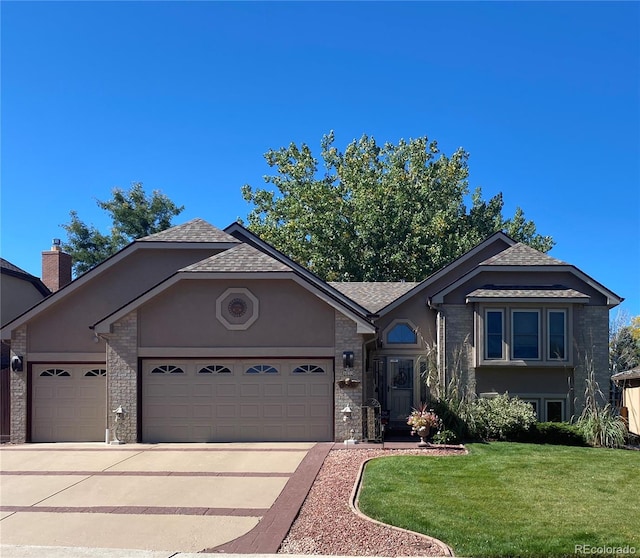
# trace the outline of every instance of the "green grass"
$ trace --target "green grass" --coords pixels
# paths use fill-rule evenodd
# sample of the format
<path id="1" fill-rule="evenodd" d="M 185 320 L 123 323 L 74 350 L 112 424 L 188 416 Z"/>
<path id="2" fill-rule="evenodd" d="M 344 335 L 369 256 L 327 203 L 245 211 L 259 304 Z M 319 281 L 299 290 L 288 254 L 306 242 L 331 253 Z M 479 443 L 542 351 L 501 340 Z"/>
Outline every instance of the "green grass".
<path id="1" fill-rule="evenodd" d="M 440 457 L 399 455 L 373 460 L 366 467 L 359 499 L 360 510 L 374 519 L 438 538 L 452 547 L 456 555 L 476 558 L 491 557 L 547 557 L 578 556 L 574 545 L 588 545 L 592 547 L 631 547 L 640 556 L 640 452 L 590 448 L 508 443 L 468 444 L 469 455 Z"/>

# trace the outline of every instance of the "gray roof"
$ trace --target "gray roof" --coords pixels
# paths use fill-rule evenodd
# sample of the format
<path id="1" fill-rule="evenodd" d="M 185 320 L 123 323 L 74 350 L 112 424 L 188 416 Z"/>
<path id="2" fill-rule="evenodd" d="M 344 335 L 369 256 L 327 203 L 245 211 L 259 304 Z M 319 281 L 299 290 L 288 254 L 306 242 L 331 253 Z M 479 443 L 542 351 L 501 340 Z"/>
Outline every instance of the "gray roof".
<path id="1" fill-rule="evenodd" d="M 640 379 L 640 367 L 637 367 L 630 370 L 617 373 L 611 376 L 612 379 L 616 381 L 636 379 Z"/>
<path id="2" fill-rule="evenodd" d="M 247 244 L 241 243 L 227 250 L 225 250 L 206 259 L 188 266 L 180 270 L 187 272 L 285 272 L 292 271 L 291 268 L 259 250 Z"/>
<path id="3" fill-rule="evenodd" d="M 328 284 L 336 289 L 370 312 L 374 313 L 395 301 L 395 300 L 421 283 L 416 282 L 331 282 Z"/>
<path id="4" fill-rule="evenodd" d="M 534 298 L 538 299 L 542 298 L 559 299 L 580 299 L 589 300 L 590 296 L 575 290 L 559 285 L 549 286 L 536 287 L 528 286 L 487 286 L 473 291 L 467 295 L 467 299 L 492 299 L 515 298 Z"/>
<path id="5" fill-rule="evenodd" d="M 188 242 L 225 243 L 239 243 L 237 239 L 219 229 L 200 218 L 196 218 L 181 225 L 175 226 L 160 232 L 138 239 L 138 241 L 169 242 Z"/>
<path id="6" fill-rule="evenodd" d="M 552 265 L 569 265 L 564 262 L 548 255 L 522 243 L 517 243 L 483 262 L 479 265 L 513 266 L 529 266 Z"/>

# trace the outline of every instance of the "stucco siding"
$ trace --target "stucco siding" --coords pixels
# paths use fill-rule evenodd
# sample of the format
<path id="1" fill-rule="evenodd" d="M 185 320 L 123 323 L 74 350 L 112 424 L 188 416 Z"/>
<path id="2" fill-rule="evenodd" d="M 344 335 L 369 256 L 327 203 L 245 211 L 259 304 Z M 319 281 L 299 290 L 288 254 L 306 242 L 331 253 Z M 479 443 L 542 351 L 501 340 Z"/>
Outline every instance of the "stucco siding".
<path id="1" fill-rule="evenodd" d="M 3 273 L 0 277 L 0 318 L 3 325 L 17 317 L 34 305 L 42 300 L 43 296 L 32 283 L 23 279 Z"/>
<path id="2" fill-rule="evenodd" d="M 88 327 L 93 324 L 172 274 L 179 268 L 199 260 L 214 252 L 210 249 L 206 250 L 172 250 L 138 250 L 93 278 L 91 282 L 77 288 L 29 322 L 29 352 L 92 352 L 104 354 L 104 346 L 94 344 L 94 335 Z"/>
<path id="3" fill-rule="evenodd" d="M 330 347 L 334 344 L 334 309 L 291 280 L 254 280 L 232 281 L 208 280 L 182 280 L 140 308 L 140 347 Z M 258 300 L 258 319 L 245 330 L 231 330 L 218 320 L 216 314 L 216 300 L 231 287 L 248 289 Z"/>

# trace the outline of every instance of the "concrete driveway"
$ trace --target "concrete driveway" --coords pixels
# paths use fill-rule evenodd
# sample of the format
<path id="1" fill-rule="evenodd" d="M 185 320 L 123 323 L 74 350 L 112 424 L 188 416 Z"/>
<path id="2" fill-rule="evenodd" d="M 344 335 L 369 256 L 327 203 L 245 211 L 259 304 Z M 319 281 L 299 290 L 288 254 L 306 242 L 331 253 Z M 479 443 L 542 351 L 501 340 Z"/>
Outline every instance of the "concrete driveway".
<path id="1" fill-rule="evenodd" d="M 133 549 L 182 552 L 196 552 L 206 549 L 259 553 L 275 552 L 297 512 L 331 444 L 294 443 L 232 444 L 165 444 L 108 446 L 104 444 L 56 444 L 4 446 L 0 450 L 0 540 L 3 545 L 22 545 Z"/>

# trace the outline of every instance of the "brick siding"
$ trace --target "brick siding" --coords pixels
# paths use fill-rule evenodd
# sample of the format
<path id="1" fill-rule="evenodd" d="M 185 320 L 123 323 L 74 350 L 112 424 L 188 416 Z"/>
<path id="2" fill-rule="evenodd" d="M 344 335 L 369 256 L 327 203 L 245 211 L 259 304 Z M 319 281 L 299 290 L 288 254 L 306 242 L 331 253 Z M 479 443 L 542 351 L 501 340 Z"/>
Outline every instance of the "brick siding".
<path id="1" fill-rule="evenodd" d="M 10 436 L 11 443 L 22 443 L 26 442 L 27 428 L 27 398 L 28 394 L 27 389 L 27 326 L 24 325 L 13 331 L 11 345 L 11 357 L 18 355 L 24 357 L 22 372 L 16 372 L 10 371 L 11 413 Z"/>
<path id="2" fill-rule="evenodd" d="M 138 364 L 137 335 L 137 313 L 134 311 L 121 319 L 113 325 L 112 333 L 108 335 L 107 352 L 107 397 L 108 411 L 112 411 L 121 406 L 125 412 L 124 416 L 117 426 L 117 438 L 121 441 L 134 444 L 137 440 L 137 422 L 138 418 L 137 397 Z M 109 412 L 108 427 L 113 438 L 116 434 L 115 413 Z"/>

